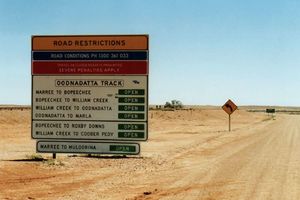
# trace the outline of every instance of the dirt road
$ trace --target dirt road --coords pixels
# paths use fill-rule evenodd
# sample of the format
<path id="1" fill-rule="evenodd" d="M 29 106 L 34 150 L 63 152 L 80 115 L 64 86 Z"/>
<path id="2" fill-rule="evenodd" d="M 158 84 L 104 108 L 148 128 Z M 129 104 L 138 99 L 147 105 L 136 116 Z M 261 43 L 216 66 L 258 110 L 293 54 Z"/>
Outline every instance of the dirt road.
<path id="1" fill-rule="evenodd" d="M 200 143 L 172 159 L 176 161 L 176 170 L 171 172 L 165 172 L 165 176 L 172 176 L 172 174 L 178 174 L 170 182 L 169 186 L 152 196 L 153 199 L 163 197 L 166 199 L 269 199 L 300 199 L 300 116 L 281 116 L 275 121 L 258 125 L 257 127 L 234 132 L 226 136 L 223 135 L 205 143 Z"/>
<path id="2" fill-rule="evenodd" d="M 90 158 L 85 156 L 59 155 L 58 160 L 33 161 L 27 158 L 35 154 L 34 143 L 30 138 L 30 112 L 12 111 L 8 113 L 1 113 L 0 122 L 1 147 L 0 158 L 0 199 L 126 199 L 130 200 L 153 199 L 202 199 L 206 200 L 229 199 L 274 199 L 287 200 L 300 199 L 300 115 L 278 115 L 273 119 L 263 114 L 251 113 L 244 111 L 237 111 L 233 116 L 233 132 L 227 133 L 227 117 L 222 110 L 197 110 L 193 111 L 165 112 L 157 111 L 150 112 L 150 135 L 148 143 L 142 143 L 142 154 L 138 157 L 131 157 L 127 158 L 103 156 Z M 44 154 L 44 158 L 50 155 Z"/>

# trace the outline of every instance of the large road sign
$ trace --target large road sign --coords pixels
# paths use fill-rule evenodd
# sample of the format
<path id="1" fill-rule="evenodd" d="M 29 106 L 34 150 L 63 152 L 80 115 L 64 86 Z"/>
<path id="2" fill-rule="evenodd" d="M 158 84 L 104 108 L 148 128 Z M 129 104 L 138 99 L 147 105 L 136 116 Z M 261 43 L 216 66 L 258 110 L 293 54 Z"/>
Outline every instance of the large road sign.
<path id="1" fill-rule="evenodd" d="M 74 36 L 32 36 L 32 138 L 50 141 L 51 143 L 76 141 L 80 143 L 95 142 L 99 145 L 108 145 L 103 140 L 111 144 L 117 141 L 146 141 L 148 137 L 148 35 L 116 35 Z M 68 153 L 90 153 L 83 150 L 79 152 L 68 149 Z M 37 151 L 44 152 L 38 145 Z M 101 148 L 97 148 L 97 152 L 101 153 Z M 43 140 L 37 143 L 42 144 Z"/>

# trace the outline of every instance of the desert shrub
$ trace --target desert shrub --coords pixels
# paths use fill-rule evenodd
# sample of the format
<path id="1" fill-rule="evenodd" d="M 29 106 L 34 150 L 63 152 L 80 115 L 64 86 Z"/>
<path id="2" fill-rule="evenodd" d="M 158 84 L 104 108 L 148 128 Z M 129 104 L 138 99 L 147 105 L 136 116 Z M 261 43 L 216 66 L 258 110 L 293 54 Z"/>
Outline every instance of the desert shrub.
<path id="1" fill-rule="evenodd" d="M 172 100 L 170 104 L 170 102 L 166 102 L 164 106 L 164 108 L 181 109 L 183 108 L 183 103 L 181 101 L 177 100 Z"/>

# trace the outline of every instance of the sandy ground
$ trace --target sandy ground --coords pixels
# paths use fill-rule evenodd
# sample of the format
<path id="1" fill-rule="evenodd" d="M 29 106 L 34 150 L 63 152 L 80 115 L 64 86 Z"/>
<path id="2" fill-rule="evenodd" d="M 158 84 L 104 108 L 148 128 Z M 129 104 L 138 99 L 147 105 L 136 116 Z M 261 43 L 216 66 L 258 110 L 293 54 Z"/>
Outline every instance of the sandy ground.
<path id="1" fill-rule="evenodd" d="M 59 154 L 57 160 L 53 161 L 50 154 L 41 154 L 47 160 L 39 161 L 30 158 L 35 155 L 35 141 L 30 138 L 30 110 L 0 110 L 0 199 L 117 199 L 138 200 L 162 199 L 166 200 L 181 199 L 191 200 L 196 199 L 212 200 L 241 199 L 261 199 L 296 200 L 300 199 L 300 115 L 279 114 L 273 119 L 263 113 L 254 113 L 238 110 L 232 116 L 232 132 L 227 131 L 227 116 L 222 110 L 210 109 L 203 110 L 167 111 L 153 111 L 149 112 L 150 124 L 149 140 L 141 145 L 141 155 L 127 158 L 107 156 L 89 157 L 82 155 L 73 155 Z"/>

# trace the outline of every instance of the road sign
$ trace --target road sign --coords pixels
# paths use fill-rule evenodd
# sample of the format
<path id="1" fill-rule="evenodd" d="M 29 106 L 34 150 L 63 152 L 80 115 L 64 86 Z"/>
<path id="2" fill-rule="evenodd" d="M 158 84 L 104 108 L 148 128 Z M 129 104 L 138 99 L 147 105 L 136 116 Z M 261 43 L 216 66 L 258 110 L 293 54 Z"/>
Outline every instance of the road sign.
<path id="1" fill-rule="evenodd" d="M 116 143 L 100 142 L 96 142 L 88 141 L 90 142 L 72 141 L 38 141 L 37 144 L 37 150 L 38 152 L 47 153 L 73 153 L 96 154 L 123 154 L 136 155 L 140 153 L 140 145 L 135 143 Z"/>
<path id="2" fill-rule="evenodd" d="M 266 111 L 266 113 L 275 113 L 275 109 L 273 108 L 267 108 Z"/>
<path id="3" fill-rule="evenodd" d="M 223 110 L 229 115 L 231 115 L 237 108 L 237 106 L 229 99 L 222 107 Z"/>
<path id="4" fill-rule="evenodd" d="M 65 142 L 75 141 L 79 143 L 97 142 L 98 145 L 108 144 L 100 141 L 147 141 L 148 135 L 148 35 L 93 35 L 83 36 L 73 35 L 69 36 L 32 36 L 32 138 L 46 140 L 50 142 L 60 141 Z M 70 149 L 66 152 L 75 153 L 78 151 Z M 38 141 L 39 145 L 45 141 Z M 41 147 L 36 150 L 42 152 Z M 109 152 L 103 150 L 97 152 Z"/>
<path id="5" fill-rule="evenodd" d="M 229 131 L 231 131 L 231 115 L 237 108 L 237 106 L 229 99 L 222 107 L 223 110 L 228 114 L 229 118 Z"/>

